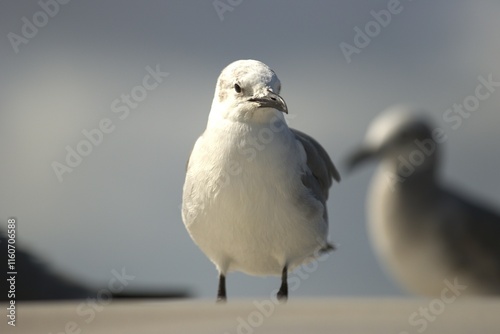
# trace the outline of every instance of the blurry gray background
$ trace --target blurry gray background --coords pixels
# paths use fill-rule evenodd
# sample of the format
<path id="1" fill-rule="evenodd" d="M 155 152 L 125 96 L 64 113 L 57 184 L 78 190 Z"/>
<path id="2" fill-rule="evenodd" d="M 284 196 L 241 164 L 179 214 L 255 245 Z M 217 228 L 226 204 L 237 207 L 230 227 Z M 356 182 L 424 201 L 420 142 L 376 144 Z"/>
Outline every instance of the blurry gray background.
<path id="1" fill-rule="evenodd" d="M 380 111 L 396 103 L 407 103 L 428 109 L 447 134 L 443 172 L 447 183 L 500 209 L 500 131 L 500 87 L 455 131 L 443 119 L 444 111 L 474 93 L 480 75 L 500 81 L 500 3 L 494 0 L 460 1 L 401 0 L 402 9 L 348 64 L 338 45 L 343 42 L 353 45 L 356 25 L 362 29 L 374 19 L 369 11 L 386 9 L 389 1 L 231 1 L 230 9 L 219 16 L 212 1 L 74 1 L 69 2 L 15 52 L 8 38 L 9 32 L 22 36 L 23 16 L 33 23 L 33 15 L 42 10 L 37 1 L 3 1 L 0 6 L 0 221 L 4 229 L 9 216 L 18 218 L 18 242 L 51 264 L 55 269 L 93 287 L 106 286 L 114 270 L 124 269 L 135 278 L 126 289 L 163 289 L 167 287 L 188 289 L 196 296 L 214 298 L 217 283 L 215 268 L 193 243 L 184 228 L 179 210 L 186 161 L 197 136 L 204 130 L 218 74 L 230 61 L 251 58 L 263 61 L 274 69 L 283 83 L 282 95 L 290 108 L 289 125 L 313 135 L 327 149 L 343 175 L 342 183 L 333 187 L 329 202 L 330 218 L 330 239 L 340 247 L 291 294 L 296 295 L 371 296 L 404 294 L 381 269 L 371 249 L 365 226 L 365 195 L 374 166 L 348 176 L 342 163 L 348 153 L 361 141 L 368 124 Z M 60 183 L 51 165 L 55 161 L 65 164 L 66 146 L 74 148 L 85 138 L 81 131 L 95 129 L 103 118 L 109 118 L 115 127 Z M 170 73 L 123 121 L 111 110 L 111 103 L 141 84 L 149 66 Z M 256 278 L 237 273 L 228 276 L 228 296 L 267 296 L 279 285 L 277 278 Z"/>

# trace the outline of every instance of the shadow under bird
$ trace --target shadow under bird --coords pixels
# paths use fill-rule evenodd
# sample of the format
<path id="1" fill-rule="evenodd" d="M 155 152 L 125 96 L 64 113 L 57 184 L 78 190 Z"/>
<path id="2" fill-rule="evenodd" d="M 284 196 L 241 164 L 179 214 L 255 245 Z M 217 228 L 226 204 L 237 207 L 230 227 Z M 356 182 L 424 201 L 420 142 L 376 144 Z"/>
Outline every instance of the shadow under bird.
<path id="1" fill-rule="evenodd" d="M 399 105 L 383 113 L 374 120 L 368 129 L 363 146 L 353 153 L 348 162 L 350 170 L 371 159 L 380 159 L 380 167 L 373 177 L 371 188 L 368 197 L 368 224 L 373 244 L 380 258 L 399 282 L 414 293 L 432 296 L 441 296 L 445 288 L 451 284 L 462 293 L 476 295 L 500 294 L 500 214 L 442 185 L 438 173 L 440 163 L 442 138 L 436 137 L 443 134 L 438 132 L 434 133 L 429 121 L 419 111 Z"/>
<path id="2" fill-rule="evenodd" d="M 284 117 L 288 110 L 286 103 L 280 95 L 281 83 L 273 70 L 263 63 L 255 60 L 239 60 L 228 65 L 221 73 L 218 79 L 206 129 L 196 142 L 188 162 L 183 193 L 182 215 L 184 223 L 192 239 L 215 265 L 219 273 L 218 301 L 226 301 L 225 277 L 228 272 L 239 271 L 252 275 L 281 275 L 281 285 L 276 297 L 283 302 L 288 296 L 287 274 L 290 270 L 312 259 L 320 253 L 332 250 L 333 246 L 327 241 L 328 223 L 326 202 L 333 178 L 339 182 L 340 176 L 325 150 L 310 136 L 288 127 Z"/>

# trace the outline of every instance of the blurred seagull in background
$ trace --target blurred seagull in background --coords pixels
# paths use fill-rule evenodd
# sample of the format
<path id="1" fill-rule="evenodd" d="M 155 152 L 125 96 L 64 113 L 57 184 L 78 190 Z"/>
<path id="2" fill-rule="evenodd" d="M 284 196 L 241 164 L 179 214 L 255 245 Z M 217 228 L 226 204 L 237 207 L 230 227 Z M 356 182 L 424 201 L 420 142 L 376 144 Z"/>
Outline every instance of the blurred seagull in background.
<path id="1" fill-rule="evenodd" d="M 379 256 L 399 282 L 415 293 L 431 296 L 440 296 L 447 282 L 460 287 L 466 294 L 500 294 L 500 215 L 442 186 L 437 178 L 440 159 L 440 146 L 444 133 L 438 129 L 433 132 L 429 122 L 418 110 L 401 106 L 396 106 L 383 113 L 372 122 L 368 129 L 363 146 L 350 157 L 348 164 L 351 170 L 369 159 L 377 158 L 382 162 L 373 179 L 368 198 L 368 224 L 373 244 Z"/>
<path id="2" fill-rule="evenodd" d="M 219 76 L 206 130 L 196 142 L 188 162 L 183 194 L 182 215 L 184 223 L 192 239 L 215 265 L 219 273 L 218 301 L 226 301 L 225 277 L 229 271 L 240 271 L 252 275 L 281 275 L 281 285 L 276 297 L 283 302 L 288 297 L 287 272 L 320 254 L 334 248 L 327 240 L 328 222 L 326 202 L 332 178 L 339 181 L 340 176 L 325 150 L 310 136 L 288 127 L 283 114 L 288 112 L 287 106 L 280 94 L 281 84 L 274 71 L 262 62 L 254 60 L 239 60 L 228 65 Z"/>

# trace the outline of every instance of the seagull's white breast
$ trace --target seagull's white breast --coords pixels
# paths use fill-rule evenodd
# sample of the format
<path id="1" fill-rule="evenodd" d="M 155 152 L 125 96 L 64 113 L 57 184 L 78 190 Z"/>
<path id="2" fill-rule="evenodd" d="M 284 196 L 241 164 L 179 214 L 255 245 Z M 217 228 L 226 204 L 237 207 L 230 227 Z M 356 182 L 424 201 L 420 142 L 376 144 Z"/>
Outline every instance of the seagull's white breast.
<path id="1" fill-rule="evenodd" d="M 391 163 L 383 162 L 374 176 L 369 195 L 368 223 L 372 241 L 380 259 L 401 284 L 414 293 L 431 296 L 439 295 L 444 287 L 443 279 L 450 275 L 449 261 L 444 256 L 442 248 L 444 242 L 436 230 L 440 225 L 440 216 L 435 212 L 434 203 L 417 203 L 407 200 L 394 184 L 395 171 Z"/>
<path id="2" fill-rule="evenodd" d="M 219 119 L 211 125 L 197 141 L 191 156 L 184 189 L 183 208 L 183 218 L 190 235 L 197 244 L 216 265 L 221 272 L 237 270 L 256 275 L 279 275 L 285 264 L 292 268 L 311 256 L 326 241 L 327 225 L 323 218 L 324 205 L 312 197 L 300 179 L 306 168 L 306 155 L 304 149 L 284 122 L 265 123 L 237 122 Z"/>

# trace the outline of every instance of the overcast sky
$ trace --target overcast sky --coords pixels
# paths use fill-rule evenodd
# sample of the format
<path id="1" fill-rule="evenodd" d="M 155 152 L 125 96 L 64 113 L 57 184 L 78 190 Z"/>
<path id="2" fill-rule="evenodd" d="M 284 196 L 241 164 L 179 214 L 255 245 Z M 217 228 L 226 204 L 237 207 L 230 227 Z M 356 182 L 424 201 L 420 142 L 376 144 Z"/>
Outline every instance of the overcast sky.
<path id="1" fill-rule="evenodd" d="M 93 286 L 104 286 L 112 276 L 111 270 L 124 268 L 135 277 L 130 289 L 177 287 L 191 290 L 196 296 L 213 298 L 216 288 L 216 269 L 188 237 L 179 212 L 186 160 L 195 141 L 205 126 L 218 74 L 228 64 L 236 59 L 257 58 L 272 67 L 282 81 L 282 94 L 290 110 L 289 125 L 312 135 L 325 146 L 342 173 L 342 183 L 333 187 L 328 205 L 330 213 L 330 239 L 339 246 L 291 295 L 342 296 L 402 295 L 402 291 L 385 273 L 374 256 L 366 233 L 365 198 L 374 164 L 350 176 L 342 165 L 348 153 L 360 143 L 372 118 L 392 104 L 404 103 L 426 108 L 447 134 L 443 171 L 444 182 L 500 209 L 500 131 L 500 91 L 493 92 L 457 130 L 442 121 L 444 112 L 474 93 L 480 76 L 500 81 L 500 4 L 496 1 L 402 1 L 383 25 L 369 22 L 392 1 L 244 1 L 219 14 L 211 1 L 72 1 L 58 7 L 48 7 L 49 16 L 36 1 L 4 1 L 0 6 L 0 222 L 5 226 L 9 216 L 18 218 L 18 242 L 42 257 L 58 270 Z M 279 284 L 278 278 L 259 278 L 232 273 L 228 278 L 228 296 L 268 296 Z M 346 59 L 340 45 L 355 45 L 356 27 L 373 29 L 368 40 Z M 53 165 L 66 165 L 68 151 L 79 149 L 89 153 L 58 177 Z M 90 148 L 81 142 L 98 127 L 107 131 Z M 122 97 L 131 94 L 137 98 L 127 103 Z M 153 71 L 157 78 L 143 79 Z"/>

